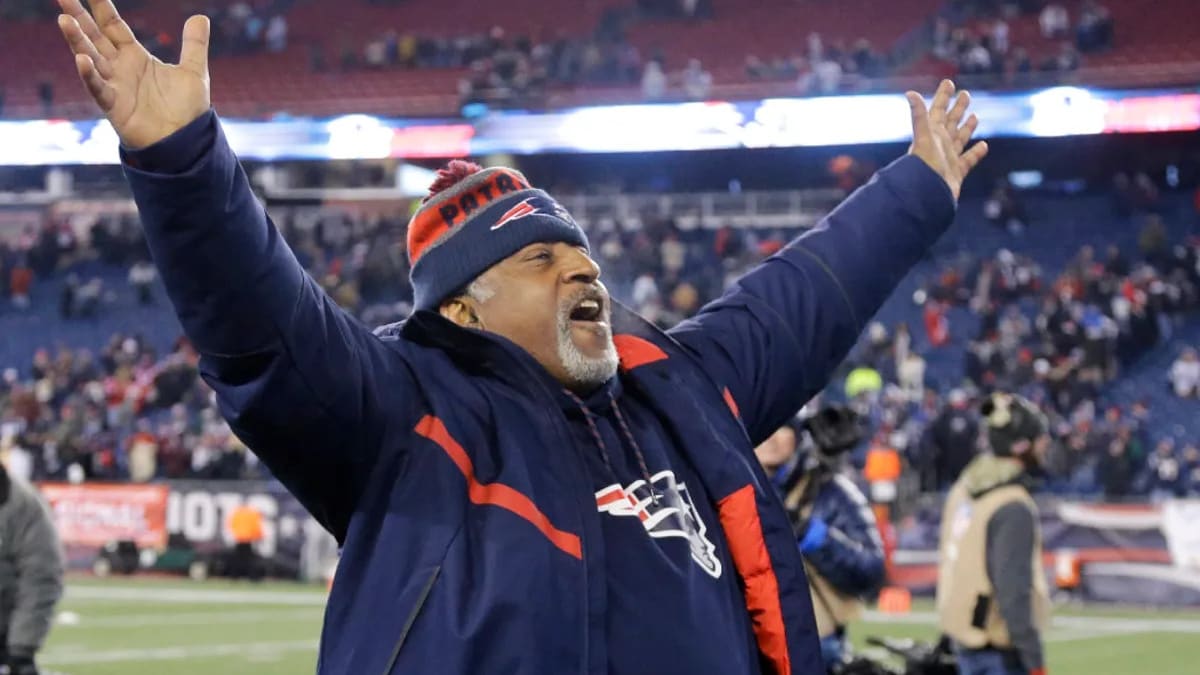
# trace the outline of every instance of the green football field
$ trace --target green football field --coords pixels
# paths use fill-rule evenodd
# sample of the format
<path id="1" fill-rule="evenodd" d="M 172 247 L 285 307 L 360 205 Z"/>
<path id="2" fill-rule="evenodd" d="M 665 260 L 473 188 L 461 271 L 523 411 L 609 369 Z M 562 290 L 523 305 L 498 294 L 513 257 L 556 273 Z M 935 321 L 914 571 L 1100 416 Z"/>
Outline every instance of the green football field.
<path id="1" fill-rule="evenodd" d="M 207 582 L 201 584 L 159 579 L 70 580 L 58 622 L 40 659 L 46 671 L 68 675 L 284 675 L 313 672 L 324 594 L 318 588 L 283 584 L 256 585 Z M 1060 608 L 1046 642 L 1052 675 L 1196 675 L 1200 669 L 1200 612 L 1182 612 Z M 929 605 L 920 603 L 911 614 L 894 617 L 872 613 L 852 630 L 858 639 L 868 635 L 923 638 L 935 637 Z"/>

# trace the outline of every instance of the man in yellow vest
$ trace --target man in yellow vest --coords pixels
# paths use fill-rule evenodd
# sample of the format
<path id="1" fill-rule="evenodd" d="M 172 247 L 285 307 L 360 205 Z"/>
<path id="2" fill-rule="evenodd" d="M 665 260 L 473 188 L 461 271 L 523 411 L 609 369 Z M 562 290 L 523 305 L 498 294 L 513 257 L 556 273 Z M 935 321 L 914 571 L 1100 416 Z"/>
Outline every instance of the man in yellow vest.
<path id="1" fill-rule="evenodd" d="M 981 406 L 990 453 L 977 456 L 965 469 L 948 494 L 941 527 L 937 605 L 941 629 L 953 641 L 961 675 L 1045 675 L 1041 635 L 1048 622 L 1050 605 L 1046 580 L 1041 564 L 1042 550 L 1037 507 L 1029 492 L 1030 474 L 1038 469 L 1050 441 L 1045 418 L 1033 403 L 1013 394 L 995 393 Z"/>

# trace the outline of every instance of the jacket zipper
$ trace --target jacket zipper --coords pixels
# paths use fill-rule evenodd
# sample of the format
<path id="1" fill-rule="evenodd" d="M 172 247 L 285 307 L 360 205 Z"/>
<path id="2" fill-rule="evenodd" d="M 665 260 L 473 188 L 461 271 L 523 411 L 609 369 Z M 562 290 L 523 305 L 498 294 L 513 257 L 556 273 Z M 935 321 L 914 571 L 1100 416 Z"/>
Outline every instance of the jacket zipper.
<path id="1" fill-rule="evenodd" d="M 440 573 L 441 566 L 437 565 L 424 585 L 413 609 L 407 619 L 398 638 L 392 653 L 382 674 L 388 675 L 392 672 L 403 645 L 426 601 Z"/>

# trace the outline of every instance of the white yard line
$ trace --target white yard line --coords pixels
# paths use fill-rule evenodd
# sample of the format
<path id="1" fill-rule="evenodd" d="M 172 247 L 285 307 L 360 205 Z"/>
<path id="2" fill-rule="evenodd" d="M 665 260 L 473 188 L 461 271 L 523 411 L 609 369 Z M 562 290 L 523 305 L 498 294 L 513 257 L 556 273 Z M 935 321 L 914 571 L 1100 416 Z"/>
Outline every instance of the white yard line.
<path id="1" fill-rule="evenodd" d="M 1054 627 L 1093 629 L 1124 633 L 1129 632 L 1165 632 L 1200 633 L 1200 619 L 1152 619 L 1109 617 L 1093 617 L 1063 616 L 1052 619 Z"/>
<path id="2" fill-rule="evenodd" d="M 1058 644 L 1063 643 L 1084 641 L 1114 637 L 1115 636 L 1138 635 L 1148 632 L 1140 630 L 1136 631 L 1114 631 L 1110 630 L 1096 631 L 1087 631 L 1075 629 L 1070 629 L 1066 630 L 1053 630 L 1044 638 L 1044 642 Z"/>
<path id="3" fill-rule="evenodd" d="M 314 651 L 319 644 L 316 640 L 256 643 L 234 643 L 161 647 L 155 648 L 94 651 L 47 652 L 39 657 L 39 663 L 51 666 L 124 662 L 167 661 L 209 657 L 240 656 L 257 659 L 294 651 Z"/>
<path id="4" fill-rule="evenodd" d="M 200 588 L 192 589 L 146 587 L 142 588 L 89 586 L 68 586 L 65 594 L 68 601 L 106 601 L 123 600 L 156 603 L 182 603 L 222 605 L 239 604 L 298 606 L 325 606 L 326 594 L 316 592 L 275 592 L 263 590 L 217 590 Z"/>
<path id="5" fill-rule="evenodd" d="M 1052 627 L 1069 631 L 1115 633 L 1146 632 L 1163 632 L 1200 633 L 1200 619 L 1167 619 L 1069 616 L 1057 616 L 1052 619 Z M 914 612 L 906 614 L 890 614 L 873 611 L 863 613 L 863 620 L 882 623 L 937 625 L 937 615 L 932 612 Z"/>
<path id="6" fill-rule="evenodd" d="M 142 614 L 111 616 L 94 616 L 86 614 L 78 614 L 78 619 L 56 622 L 56 629 L 76 629 L 143 627 L 170 625 L 179 626 L 239 623 L 278 622 L 313 622 L 321 618 L 322 612 L 315 608 L 302 607 L 260 611 L 230 611 L 217 608 L 210 612 L 193 612 L 165 614 Z"/>

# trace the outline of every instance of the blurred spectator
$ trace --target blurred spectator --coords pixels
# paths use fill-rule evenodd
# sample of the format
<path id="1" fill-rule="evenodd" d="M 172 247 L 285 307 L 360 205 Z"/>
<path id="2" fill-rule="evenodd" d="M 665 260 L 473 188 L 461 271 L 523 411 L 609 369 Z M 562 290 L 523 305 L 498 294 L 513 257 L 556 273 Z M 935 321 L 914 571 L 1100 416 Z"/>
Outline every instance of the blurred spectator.
<path id="1" fill-rule="evenodd" d="M 1006 71 L 1006 83 L 1015 86 L 1022 86 L 1029 73 L 1033 72 L 1033 67 L 1032 62 L 1025 48 L 1021 47 L 1016 47 L 1012 51 L 1005 65 Z"/>
<path id="2" fill-rule="evenodd" d="M 667 87 L 667 78 L 660 63 L 654 59 L 645 64 L 642 76 L 641 83 L 643 97 L 647 100 L 652 101 L 661 100 L 665 98 Z"/>
<path id="3" fill-rule="evenodd" d="M 869 397 L 881 391 L 883 384 L 882 378 L 878 371 L 868 366 L 858 366 L 847 375 L 844 387 L 844 393 L 848 399 L 855 399 L 861 397 Z"/>
<path id="4" fill-rule="evenodd" d="M 128 280 L 135 291 L 139 304 L 146 305 L 154 303 L 152 289 L 157 276 L 156 268 L 149 261 L 139 260 L 132 265 L 129 271 Z"/>
<path id="5" fill-rule="evenodd" d="M 839 62 L 831 58 L 822 58 L 813 62 L 813 76 L 816 87 L 816 92 L 820 94 L 830 94 L 835 93 L 840 89 L 843 75 L 843 68 Z"/>
<path id="6" fill-rule="evenodd" d="M 1184 487 L 1182 467 L 1175 453 L 1175 443 L 1170 437 L 1160 441 L 1147 461 L 1146 470 L 1143 480 L 1145 493 L 1149 494 L 1153 501 L 1161 501 L 1174 498 L 1180 495 Z"/>
<path id="7" fill-rule="evenodd" d="M 922 474 L 922 486 L 929 490 L 944 490 L 949 488 L 976 453 L 976 446 L 979 430 L 977 419 L 969 407 L 969 398 L 961 388 L 950 391 L 947 400 L 947 404 L 926 429 L 921 440 Z"/>
<path id="8" fill-rule="evenodd" d="M 960 61 L 960 72 L 967 75 L 982 75 L 992 72 L 993 66 L 992 53 L 982 42 L 973 40 L 966 45 L 962 53 Z"/>
<path id="9" fill-rule="evenodd" d="M 893 357 L 896 363 L 903 363 L 912 351 L 912 338 L 907 323 L 900 322 L 896 327 L 892 345 L 893 351 Z"/>
<path id="10" fill-rule="evenodd" d="M 1120 500 L 1128 496 L 1132 492 L 1133 470 L 1133 462 L 1131 456 L 1132 433 L 1128 425 L 1119 428 L 1105 450 L 1106 454 L 1100 458 L 1099 467 L 1099 478 L 1105 498 L 1112 500 Z"/>
<path id="11" fill-rule="evenodd" d="M 694 101 L 703 100 L 708 97 L 712 86 L 712 76 L 703 67 L 699 59 L 690 59 L 687 66 L 682 75 L 683 90 L 687 98 Z"/>
<path id="12" fill-rule="evenodd" d="M 280 14 L 276 14 L 270 18 L 266 28 L 265 37 L 267 48 L 273 52 L 280 52 L 286 49 L 288 36 L 288 27 L 286 18 Z"/>
<path id="13" fill-rule="evenodd" d="M 1190 398 L 1197 396 L 1200 385 L 1200 360 L 1195 349 L 1189 347 L 1183 350 L 1179 358 L 1172 364 L 1168 376 L 1172 389 L 1177 397 Z"/>
<path id="14" fill-rule="evenodd" d="M 27 265 L 24 259 L 19 259 L 13 267 L 10 274 L 9 287 L 13 305 L 18 308 L 26 308 L 30 305 L 29 293 L 34 277 L 32 269 Z"/>
<path id="15" fill-rule="evenodd" d="M 1076 30 L 1076 44 L 1080 52 L 1088 53 L 1102 51 L 1112 47 L 1113 35 L 1113 22 L 1109 10 L 1090 0 L 1083 4 Z"/>
<path id="16" fill-rule="evenodd" d="M 984 202 L 984 215 L 990 221 L 1014 234 L 1020 234 L 1026 226 L 1026 214 L 1024 205 L 1018 198 L 1007 178 L 998 181 L 991 194 Z"/>
<path id="17" fill-rule="evenodd" d="M 1200 446 L 1194 443 L 1188 443 L 1184 448 L 1181 454 L 1181 463 L 1184 473 L 1182 480 L 1185 494 L 1191 496 L 1200 495 Z"/>
<path id="18" fill-rule="evenodd" d="M 922 357 L 914 352 L 909 352 L 905 358 L 897 363 L 897 378 L 904 396 L 909 400 L 915 402 L 920 400 L 924 393 L 925 387 L 925 378 L 926 362 Z"/>
<path id="19" fill-rule="evenodd" d="M 744 73 L 747 79 L 753 80 L 768 79 L 773 76 L 772 68 L 761 60 L 758 56 L 751 54 L 746 56 L 744 67 Z"/>
<path id="20" fill-rule="evenodd" d="M 1043 70 L 1049 72 L 1056 72 L 1065 73 L 1077 70 L 1080 66 L 1080 60 L 1078 52 L 1072 44 L 1065 43 L 1061 45 L 1058 55 L 1048 58 L 1043 65 Z"/>
<path id="21" fill-rule="evenodd" d="M 1107 256 L 1105 264 L 1105 272 L 1115 277 L 1123 277 L 1128 275 L 1130 271 L 1129 262 L 1122 253 L 1119 247 L 1115 245 L 1110 245 L 1107 249 Z"/>
<path id="22" fill-rule="evenodd" d="M 1004 19 L 996 19 L 991 26 L 991 43 L 990 47 L 992 52 L 1002 56 L 1007 54 L 1009 50 L 1009 24 Z"/>
<path id="23" fill-rule="evenodd" d="M 151 431 L 151 422 L 147 419 L 140 419 L 137 424 L 137 432 L 128 440 L 129 478 L 132 482 L 147 482 L 153 479 L 157 472 L 158 439 Z"/>
<path id="24" fill-rule="evenodd" d="M 927 340 L 934 348 L 944 346 L 948 343 L 950 338 L 948 321 L 944 305 L 940 302 L 930 300 L 925 303 L 923 314 Z"/>
<path id="25" fill-rule="evenodd" d="M 1045 5 L 1039 16 L 1039 24 L 1043 37 L 1050 39 L 1055 39 L 1066 37 L 1070 30 L 1070 21 L 1067 9 L 1057 1 L 1052 1 Z"/>
<path id="26" fill-rule="evenodd" d="M 1168 232 L 1162 219 L 1156 215 L 1150 215 L 1139 233 L 1138 244 L 1142 256 L 1156 265 L 1164 262 L 1167 251 Z"/>
<path id="27" fill-rule="evenodd" d="M 240 504 L 230 512 L 226 526 L 233 544 L 227 555 L 229 577 L 233 579 L 247 578 L 253 581 L 261 581 L 265 574 L 264 563 L 254 548 L 264 537 L 263 515 L 250 504 Z"/>
<path id="28" fill-rule="evenodd" d="M 938 58 L 944 60 L 951 60 L 955 54 L 955 47 L 952 37 L 952 28 L 949 20 L 942 16 L 937 16 L 933 27 L 932 44 L 932 53 Z"/>

